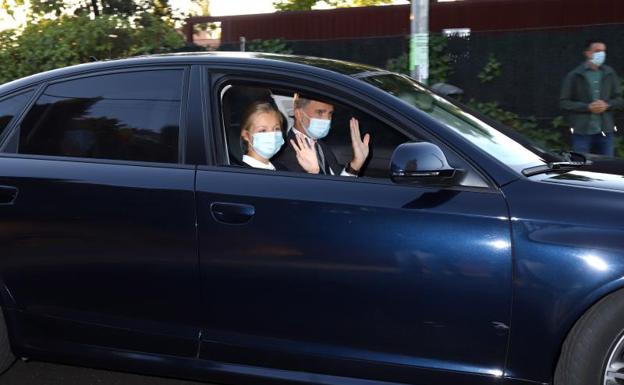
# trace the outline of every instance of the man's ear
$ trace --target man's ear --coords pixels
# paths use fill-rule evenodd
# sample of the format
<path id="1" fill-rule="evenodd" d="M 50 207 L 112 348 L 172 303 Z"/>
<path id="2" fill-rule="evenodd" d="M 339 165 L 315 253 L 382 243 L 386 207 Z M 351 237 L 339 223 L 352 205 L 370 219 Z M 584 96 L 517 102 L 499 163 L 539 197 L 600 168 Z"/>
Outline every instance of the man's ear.
<path id="1" fill-rule="evenodd" d="M 293 114 L 296 122 L 297 121 L 302 122 L 303 115 L 301 109 L 299 108 L 295 108 L 293 111 Z"/>

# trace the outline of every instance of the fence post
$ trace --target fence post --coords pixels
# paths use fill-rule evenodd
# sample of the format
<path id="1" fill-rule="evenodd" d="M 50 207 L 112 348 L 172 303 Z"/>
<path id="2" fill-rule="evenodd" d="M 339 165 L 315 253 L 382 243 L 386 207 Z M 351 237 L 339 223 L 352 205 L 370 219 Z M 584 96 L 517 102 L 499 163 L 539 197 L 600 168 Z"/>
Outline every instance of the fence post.
<path id="1" fill-rule="evenodd" d="M 411 26 L 410 53 L 410 71 L 412 76 L 421 82 L 426 83 L 429 75 L 429 51 L 428 47 L 429 41 L 429 0 L 411 0 L 411 12 L 410 16 Z"/>

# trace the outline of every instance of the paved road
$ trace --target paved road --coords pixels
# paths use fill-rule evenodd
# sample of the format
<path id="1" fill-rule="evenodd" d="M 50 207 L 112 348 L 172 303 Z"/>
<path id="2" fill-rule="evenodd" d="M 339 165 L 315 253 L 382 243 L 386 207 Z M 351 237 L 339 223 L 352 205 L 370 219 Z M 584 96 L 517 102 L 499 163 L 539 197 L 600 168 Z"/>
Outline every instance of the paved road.
<path id="1" fill-rule="evenodd" d="M 194 382 L 176 380 L 130 374 L 108 371 L 38 362 L 35 361 L 25 362 L 18 360 L 13 367 L 0 378 L 0 384 L 5 385 L 208 385 Z"/>

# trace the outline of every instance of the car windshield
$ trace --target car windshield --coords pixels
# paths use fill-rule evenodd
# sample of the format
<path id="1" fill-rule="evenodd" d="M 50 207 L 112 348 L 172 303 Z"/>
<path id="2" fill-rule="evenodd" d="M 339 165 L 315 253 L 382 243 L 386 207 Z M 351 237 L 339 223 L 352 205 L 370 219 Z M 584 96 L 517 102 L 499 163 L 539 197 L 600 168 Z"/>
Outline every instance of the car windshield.
<path id="1" fill-rule="evenodd" d="M 528 167 L 545 164 L 546 162 L 538 152 L 531 149 L 529 145 L 523 144 L 507 135 L 481 119 L 476 115 L 469 112 L 457 105 L 437 95 L 407 76 L 384 72 L 383 73 L 354 75 L 358 78 L 387 92 L 428 114 L 433 118 L 447 126 L 486 152 L 515 170 L 520 171 Z"/>

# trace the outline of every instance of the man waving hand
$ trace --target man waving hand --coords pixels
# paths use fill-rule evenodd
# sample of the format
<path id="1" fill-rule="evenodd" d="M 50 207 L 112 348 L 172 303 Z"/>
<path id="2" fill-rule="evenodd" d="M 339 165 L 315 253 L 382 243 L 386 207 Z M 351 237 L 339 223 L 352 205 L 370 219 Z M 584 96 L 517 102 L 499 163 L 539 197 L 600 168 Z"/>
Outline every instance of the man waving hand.
<path id="1" fill-rule="evenodd" d="M 279 154 L 277 160 L 290 171 L 295 171 L 333 175 L 352 176 L 358 176 L 369 154 L 370 135 L 366 134 L 361 138 L 358 120 L 352 117 L 350 121 L 350 131 L 353 154 L 352 160 L 344 165 L 339 164 L 330 147 L 321 140 L 328 134 L 331 127 L 331 121 L 334 109 L 333 105 L 320 101 L 303 98 L 295 93 L 294 100 L 294 125 L 289 131 L 287 137 L 288 146 Z M 316 159 L 304 158 L 302 152 L 303 146 L 316 149 Z"/>

